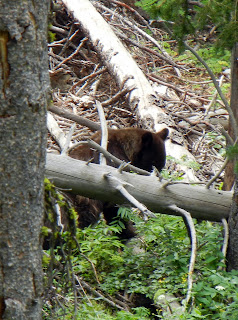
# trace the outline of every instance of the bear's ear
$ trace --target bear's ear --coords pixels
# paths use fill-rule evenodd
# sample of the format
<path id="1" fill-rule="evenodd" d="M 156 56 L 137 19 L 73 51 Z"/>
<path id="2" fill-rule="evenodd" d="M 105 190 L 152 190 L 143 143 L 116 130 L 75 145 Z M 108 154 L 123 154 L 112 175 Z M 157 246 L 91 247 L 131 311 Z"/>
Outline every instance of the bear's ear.
<path id="1" fill-rule="evenodd" d="M 160 131 L 156 133 L 156 134 L 162 138 L 164 140 L 166 140 L 167 136 L 168 138 L 169 132 L 168 128 L 165 128 Z"/>
<path id="2" fill-rule="evenodd" d="M 142 136 L 142 147 L 146 147 L 146 148 L 151 146 L 153 141 L 153 137 L 151 132 L 145 132 Z"/>

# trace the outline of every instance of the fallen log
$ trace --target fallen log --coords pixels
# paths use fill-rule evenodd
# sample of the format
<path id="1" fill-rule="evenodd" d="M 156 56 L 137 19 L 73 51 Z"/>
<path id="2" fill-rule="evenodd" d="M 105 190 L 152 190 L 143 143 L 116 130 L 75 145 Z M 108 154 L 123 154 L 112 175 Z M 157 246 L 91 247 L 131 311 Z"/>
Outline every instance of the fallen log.
<path id="1" fill-rule="evenodd" d="M 61 156 L 54 154 L 48 154 L 46 164 L 46 176 L 53 182 L 55 186 L 74 193 L 87 197 L 110 202 L 119 205 L 128 204 L 124 197 L 116 190 L 112 186 L 106 176 L 109 174 L 118 179 L 122 180 L 127 191 L 135 198 L 146 206 L 151 211 L 157 213 L 175 215 L 180 214 L 168 207 L 175 205 L 189 212 L 193 218 L 204 220 L 216 221 L 220 221 L 224 218 L 228 218 L 230 208 L 232 201 L 232 192 L 228 191 L 223 191 L 185 184 L 170 184 L 166 185 L 166 181 L 159 181 L 158 177 L 152 176 L 142 176 L 137 174 L 124 172 L 119 172 L 119 170 L 112 167 L 99 165 L 91 163 L 87 164 L 84 161 L 76 160 L 66 156 Z"/>

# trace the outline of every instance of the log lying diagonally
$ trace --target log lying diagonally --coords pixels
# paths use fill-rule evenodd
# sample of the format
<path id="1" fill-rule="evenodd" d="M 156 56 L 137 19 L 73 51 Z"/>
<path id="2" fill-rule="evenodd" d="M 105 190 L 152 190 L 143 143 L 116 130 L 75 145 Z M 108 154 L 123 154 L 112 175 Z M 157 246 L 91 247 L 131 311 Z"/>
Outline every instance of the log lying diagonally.
<path id="1" fill-rule="evenodd" d="M 108 173 L 127 183 L 126 190 L 133 196 L 147 207 L 150 211 L 164 214 L 179 215 L 178 212 L 171 210 L 170 205 L 175 205 L 185 210 L 190 212 L 192 217 L 204 220 L 216 221 L 220 221 L 224 218 L 228 218 L 232 199 L 232 192 L 228 192 L 205 188 L 200 186 L 194 186 L 182 184 L 174 184 L 166 186 L 155 176 L 143 176 L 124 172 L 120 173 L 117 169 L 107 166 L 103 166 L 91 163 L 87 164 L 82 161 L 73 159 L 66 156 L 61 156 L 53 154 L 47 154 L 46 175 L 56 186 L 84 196 L 106 201 L 120 205 L 126 203 L 122 195 L 111 186 L 108 179 L 104 178 Z"/>
<path id="2" fill-rule="evenodd" d="M 132 108 L 137 110 L 138 116 L 142 121 L 146 121 L 148 117 L 153 124 L 152 126 L 154 130 L 158 130 L 155 126 L 158 121 L 157 117 L 161 119 L 162 116 L 166 117 L 165 113 L 158 106 L 155 93 L 147 79 L 130 54 L 126 49 L 108 24 L 97 11 L 90 1 L 86 0 L 63 0 L 63 1 L 69 10 L 80 23 L 82 28 L 92 43 L 95 49 L 110 72 L 115 78 L 120 87 L 123 83 L 125 87 L 135 87 L 135 89 L 129 93 L 129 102 Z"/>

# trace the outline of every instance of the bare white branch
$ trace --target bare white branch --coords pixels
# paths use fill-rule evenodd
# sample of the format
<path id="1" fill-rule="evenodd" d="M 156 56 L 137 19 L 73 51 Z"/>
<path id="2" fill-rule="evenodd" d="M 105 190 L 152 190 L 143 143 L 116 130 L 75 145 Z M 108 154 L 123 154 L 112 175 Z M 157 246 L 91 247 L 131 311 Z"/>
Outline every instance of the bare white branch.
<path id="1" fill-rule="evenodd" d="M 119 191 L 132 205 L 140 210 L 144 215 L 144 220 L 148 220 L 148 217 L 156 217 L 156 215 L 149 210 L 148 209 L 146 206 L 141 203 L 126 190 L 125 187 L 126 186 L 131 185 L 126 182 L 122 180 L 115 177 L 109 173 L 104 176 L 112 187 L 113 188 Z"/>
<path id="2" fill-rule="evenodd" d="M 47 115 L 47 126 L 48 130 L 54 139 L 58 144 L 61 150 L 64 148 L 64 144 L 65 145 L 67 140 L 65 135 L 62 129 L 60 129 L 58 124 L 57 122 L 51 113 L 48 112 Z"/>
<path id="3" fill-rule="evenodd" d="M 184 306 L 184 310 L 185 310 L 191 298 L 192 287 L 193 285 L 193 280 L 192 275 L 193 277 L 194 268 L 195 264 L 197 247 L 196 232 L 192 217 L 191 218 L 191 214 L 187 211 L 183 209 L 182 209 L 175 205 L 171 205 L 170 208 L 180 213 L 186 220 L 190 229 L 191 238 L 192 242 L 191 247 L 191 254 L 189 267 L 188 276 L 188 286 L 186 298 Z"/>
<path id="4" fill-rule="evenodd" d="M 107 150 L 108 138 L 108 132 L 106 120 L 103 108 L 100 102 L 96 100 L 96 105 L 98 112 L 100 121 L 101 129 L 101 147 Z M 105 165 L 106 165 L 106 159 L 103 153 L 100 153 L 100 164 Z"/>

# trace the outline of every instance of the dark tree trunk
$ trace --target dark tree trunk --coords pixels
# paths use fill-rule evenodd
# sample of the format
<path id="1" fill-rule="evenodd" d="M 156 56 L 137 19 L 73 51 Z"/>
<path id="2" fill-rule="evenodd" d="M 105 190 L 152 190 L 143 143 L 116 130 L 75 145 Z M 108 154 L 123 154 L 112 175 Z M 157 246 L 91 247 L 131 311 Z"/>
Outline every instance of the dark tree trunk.
<path id="1" fill-rule="evenodd" d="M 235 187 L 232 206 L 229 218 L 229 235 L 230 233 L 227 260 L 227 270 L 238 269 L 238 182 L 237 177 L 235 178 L 234 170 L 234 166 L 231 162 L 229 167 L 227 168 L 226 177 L 226 183 L 232 185 L 232 184 L 236 178 Z M 238 42 L 234 47 L 232 57 L 232 68 L 231 77 L 232 81 L 231 94 L 231 107 L 237 122 L 238 122 Z M 229 133 L 235 141 L 236 138 L 234 133 L 234 129 L 230 125 Z"/>
<path id="2" fill-rule="evenodd" d="M 235 187 L 234 191 L 232 207 L 231 206 L 231 211 L 229 219 L 229 235 L 230 233 L 227 259 L 227 270 L 229 271 L 233 269 L 234 269 L 238 270 L 238 179 L 236 179 Z"/>
<path id="3" fill-rule="evenodd" d="M 0 5 L 0 134 L 1 138 L 0 147 L 0 279 L 0 319 L 35 319 L 41 319 L 42 274 L 41 261 L 41 250 L 39 240 L 43 214 L 43 185 L 45 158 L 46 136 L 46 109 L 49 86 L 47 55 L 47 30 L 48 0 L 33 0 L 17 1 L 1 0 Z"/>
<path id="4" fill-rule="evenodd" d="M 231 71 L 231 98 L 230 105 L 237 123 L 238 123 L 238 59 L 238 43 L 233 47 L 231 66 L 232 64 Z M 223 190 L 227 191 L 231 190 L 235 180 L 234 167 L 234 159 L 228 161 L 228 163 L 225 170 L 225 174 L 224 181 Z M 229 124 L 228 133 L 232 138 L 235 142 L 236 137 L 234 131 L 231 120 L 230 119 Z M 229 143 L 228 146 L 229 148 Z"/>

